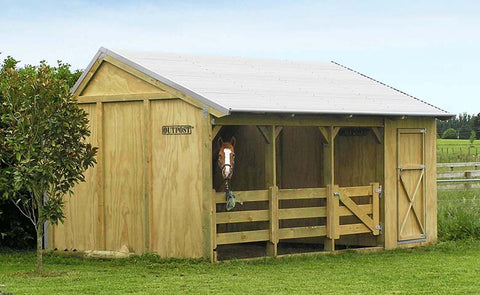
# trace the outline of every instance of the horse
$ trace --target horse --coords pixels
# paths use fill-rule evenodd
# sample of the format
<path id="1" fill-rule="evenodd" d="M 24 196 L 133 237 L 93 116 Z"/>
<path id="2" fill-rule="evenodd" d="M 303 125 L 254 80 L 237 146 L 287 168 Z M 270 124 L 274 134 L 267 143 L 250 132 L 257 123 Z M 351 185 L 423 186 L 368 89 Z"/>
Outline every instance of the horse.
<path id="1" fill-rule="evenodd" d="M 221 170 L 222 176 L 225 182 L 226 202 L 226 206 L 227 212 L 235 207 L 235 196 L 231 192 L 229 186 L 229 182 L 232 178 L 234 169 L 235 161 L 235 153 L 234 149 L 236 141 L 235 137 L 231 137 L 230 141 L 224 142 L 220 136 L 217 142 L 219 152 L 217 160 L 218 166 Z"/>

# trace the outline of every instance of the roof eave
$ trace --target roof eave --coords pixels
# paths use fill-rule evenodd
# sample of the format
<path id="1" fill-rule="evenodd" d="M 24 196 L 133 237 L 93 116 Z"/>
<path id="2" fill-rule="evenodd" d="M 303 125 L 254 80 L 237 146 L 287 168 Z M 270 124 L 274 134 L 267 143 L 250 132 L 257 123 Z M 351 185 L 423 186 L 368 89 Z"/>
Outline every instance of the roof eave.
<path id="1" fill-rule="evenodd" d="M 140 65 L 126 58 L 121 55 L 106 48 L 101 47 L 91 61 L 80 77 L 74 85 L 71 91 L 72 94 L 75 94 L 85 78 L 92 68 L 97 61 L 104 58 L 108 56 L 117 60 L 122 63 L 135 69 L 157 80 L 162 83 L 179 91 L 199 101 L 203 104 L 215 110 L 215 113 L 221 116 L 229 115 L 231 110 L 214 102 L 172 81 Z"/>

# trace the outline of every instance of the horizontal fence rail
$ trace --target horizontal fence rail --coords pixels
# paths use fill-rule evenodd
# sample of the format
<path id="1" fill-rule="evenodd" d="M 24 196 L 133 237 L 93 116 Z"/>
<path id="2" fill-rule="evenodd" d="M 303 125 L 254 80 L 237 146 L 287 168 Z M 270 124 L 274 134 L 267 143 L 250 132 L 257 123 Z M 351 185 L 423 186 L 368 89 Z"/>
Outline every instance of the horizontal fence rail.
<path id="1" fill-rule="evenodd" d="M 214 218 L 215 230 L 214 237 L 214 247 L 221 245 L 254 242 L 268 241 L 276 243 L 281 240 L 318 237 L 327 237 L 337 239 L 343 235 L 366 233 L 378 234 L 379 215 L 379 197 L 380 187 L 378 183 L 373 183 L 367 186 L 323 188 L 280 189 L 273 187 L 267 190 L 238 191 L 234 192 L 236 200 L 244 204 L 238 205 L 231 211 L 219 212 L 215 209 Z M 224 211 L 222 207 L 225 203 L 225 192 L 214 192 L 214 208 Z M 350 222 L 344 222 L 342 218 L 350 218 Z M 332 210 L 329 216 L 328 210 Z"/>
<path id="2" fill-rule="evenodd" d="M 480 162 L 460 162 L 458 163 L 437 163 L 437 168 L 448 168 L 451 170 L 448 172 L 437 172 L 437 179 L 438 189 L 461 189 L 480 188 Z M 471 167 L 475 170 L 468 170 L 454 171 L 454 168 L 469 168 Z"/>

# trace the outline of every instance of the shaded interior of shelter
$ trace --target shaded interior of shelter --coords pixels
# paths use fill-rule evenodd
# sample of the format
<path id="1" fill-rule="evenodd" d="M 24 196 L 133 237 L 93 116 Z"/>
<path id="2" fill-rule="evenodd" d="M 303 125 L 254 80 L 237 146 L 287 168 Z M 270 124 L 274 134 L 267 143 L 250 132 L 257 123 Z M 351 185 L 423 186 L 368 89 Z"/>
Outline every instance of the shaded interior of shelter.
<path id="1" fill-rule="evenodd" d="M 286 126 L 281 129 L 276 140 L 276 185 L 280 189 L 325 188 L 327 180 L 324 162 L 327 144 L 318 127 L 294 127 Z M 377 141 L 374 132 L 369 128 L 341 128 L 335 139 L 334 162 L 334 182 L 341 187 L 364 186 L 374 182 L 383 183 L 383 144 Z M 236 139 L 235 152 L 236 156 L 234 174 L 231 181 L 231 190 L 236 191 L 263 190 L 268 189 L 265 174 L 265 153 L 267 142 L 257 126 L 224 126 L 213 140 L 212 160 L 213 164 L 213 187 L 218 192 L 224 192 L 223 180 L 216 161 L 218 137 L 228 141 L 233 135 Z M 218 260 L 266 256 L 266 242 L 261 242 L 224 245 L 217 245 Z M 286 254 L 324 251 L 325 237 L 281 239 L 278 245 L 278 255 Z M 379 237 L 367 233 L 341 236 L 335 243 L 335 249 L 342 249 L 377 246 L 381 243 Z M 269 221 L 216 224 L 217 233 L 223 233 L 269 229 Z M 287 228 L 326 225 L 326 217 L 279 220 L 279 228 Z M 326 207 L 326 199 L 304 199 L 300 200 L 279 200 L 279 209 L 306 207 Z M 269 201 L 251 202 L 236 206 L 232 211 L 253 210 L 269 210 Z M 355 216 L 344 216 L 339 218 L 342 224 L 350 224 L 362 222 Z M 371 199 L 364 197 L 356 197 L 354 201 L 358 204 L 370 203 Z M 216 212 L 225 212 L 225 204 L 216 204 Z"/>

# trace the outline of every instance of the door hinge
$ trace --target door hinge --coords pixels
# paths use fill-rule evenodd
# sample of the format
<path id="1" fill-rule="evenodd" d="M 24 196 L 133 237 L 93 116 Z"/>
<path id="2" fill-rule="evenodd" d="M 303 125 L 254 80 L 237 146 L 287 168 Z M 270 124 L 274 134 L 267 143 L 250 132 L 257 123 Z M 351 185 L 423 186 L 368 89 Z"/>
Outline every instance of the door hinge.
<path id="1" fill-rule="evenodd" d="M 380 185 L 376 190 L 375 188 L 375 192 L 379 194 L 379 198 L 382 198 L 382 185 Z"/>
<path id="2" fill-rule="evenodd" d="M 376 228 L 379 232 L 379 235 L 382 235 L 383 233 L 383 227 L 381 222 L 379 222 L 379 224 L 375 226 L 375 230 Z"/>

